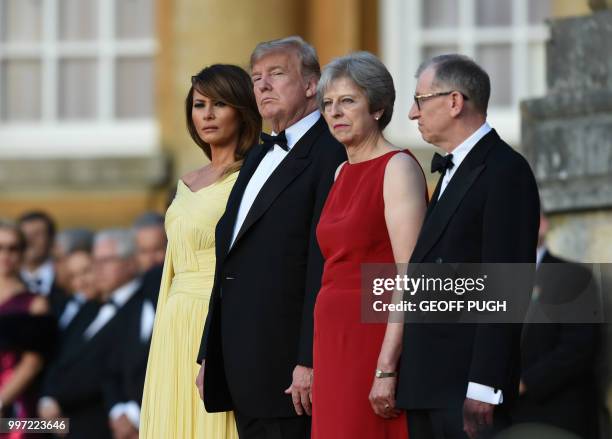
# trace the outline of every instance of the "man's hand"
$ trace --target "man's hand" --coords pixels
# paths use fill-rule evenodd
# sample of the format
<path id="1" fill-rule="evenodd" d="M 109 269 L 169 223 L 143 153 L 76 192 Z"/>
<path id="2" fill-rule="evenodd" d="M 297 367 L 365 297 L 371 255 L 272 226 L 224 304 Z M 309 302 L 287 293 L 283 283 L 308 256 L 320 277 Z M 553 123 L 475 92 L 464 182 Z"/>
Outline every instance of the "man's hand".
<path id="1" fill-rule="evenodd" d="M 495 406 L 491 404 L 467 398 L 466 399 L 463 408 L 463 416 L 464 430 L 470 439 L 474 439 L 477 438 L 479 433 L 489 427 L 493 424 L 493 414 Z"/>
<path id="2" fill-rule="evenodd" d="M 203 402 L 204 398 L 204 380 L 205 364 L 205 360 L 203 360 L 200 369 L 196 378 L 195 384 L 198 390 L 200 398 Z"/>
<path id="3" fill-rule="evenodd" d="M 397 377 L 387 377 L 385 378 L 375 378 L 369 396 L 369 400 L 373 410 L 379 416 L 386 419 L 394 418 L 400 415 L 402 411 L 395 409 L 395 393 L 397 382 Z"/>
<path id="4" fill-rule="evenodd" d="M 310 392 L 312 383 L 313 369 L 298 365 L 297 365 L 293 372 L 293 380 L 291 385 L 285 391 L 286 394 L 291 394 L 293 403 L 297 414 L 302 416 L 306 411 L 306 414 L 311 415 L 311 396 Z"/>
<path id="5" fill-rule="evenodd" d="M 110 420 L 110 425 L 111 429 L 114 439 L 131 439 L 138 438 L 138 430 L 134 426 L 129 420 L 125 414 L 123 414 L 114 420 Z"/>
<path id="6" fill-rule="evenodd" d="M 525 383 L 521 380 L 520 379 L 519 388 L 519 395 L 523 395 L 527 390 Z"/>
<path id="7" fill-rule="evenodd" d="M 38 417 L 48 420 L 59 418 L 61 415 L 61 409 L 58 403 L 55 399 L 48 397 L 44 397 L 39 400 L 38 405 Z"/>

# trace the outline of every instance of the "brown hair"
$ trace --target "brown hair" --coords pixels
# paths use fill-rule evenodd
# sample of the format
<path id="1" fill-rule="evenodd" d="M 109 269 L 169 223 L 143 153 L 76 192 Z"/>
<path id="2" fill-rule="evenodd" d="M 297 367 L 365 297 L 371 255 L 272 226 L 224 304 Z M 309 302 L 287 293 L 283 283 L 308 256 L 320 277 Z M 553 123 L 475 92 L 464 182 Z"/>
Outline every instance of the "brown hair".
<path id="1" fill-rule="evenodd" d="M 19 252 L 22 253 L 26 250 L 26 240 L 25 236 L 22 231 L 17 224 L 12 221 L 0 218 L 0 230 L 8 231 L 13 233 L 17 237 Z"/>
<path id="2" fill-rule="evenodd" d="M 211 99 L 220 101 L 237 110 L 241 122 L 237 148 L 235 152 L 235 163 L 224 172 L 227 174 L 239 169 L 247 152 L 253 145 L 258 143 L 258 139 L 262 126 L 262 120 L 258 110 L 251 79 L 247 72 L 238 66 L 226 64 L 215 64 L 201 70 L 198 74 L 192 77 L 192 85 L 185 101 L 185 111 L 188 130 L 193 140 L 203 151 L 207 157 L 211 160 L 211 150 L 210 145 L 201 139 L 192 120 L 192 113 L 194 89 Z"/>

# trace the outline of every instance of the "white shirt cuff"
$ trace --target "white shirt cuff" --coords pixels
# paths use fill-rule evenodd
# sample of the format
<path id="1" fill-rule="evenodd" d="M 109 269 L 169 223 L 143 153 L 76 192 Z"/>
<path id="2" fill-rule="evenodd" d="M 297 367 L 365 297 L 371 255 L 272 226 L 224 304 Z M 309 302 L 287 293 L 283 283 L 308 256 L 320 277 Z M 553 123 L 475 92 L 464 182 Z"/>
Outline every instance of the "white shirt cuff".
<path id="1" fill-rule="evenodd" d="M 121 403 L 116 403 L 111 409 L 109 413 L 109 417 L 113 420 L 115 420 L 125 413 L 125 405 L 127 404 Z"/>
<path id="2" fill-rule="evenodd" d="M 125 412 L 124 412 L 128 419 L 137 430 L 139 429 L 140 413 L 140 407 L 137 402 L 131 401 L 124 404 Z"/>
<path id="3" fill-rule="evenodd" d="M 39 399 L 38 404 L 39 407 L 51 404 L 55 404 L 57 403 L 55 399 L 53 397 L 45 396 L 44 396 Z"/>
<path id="4" fill-rule="evenodd" d="M 466 396 L 471 399 L 495 405 L 500 405 L 503 401 L 503 397 L 501 389 L 496 391 L 492 387 L 472 382 L 469 382 Z"/>

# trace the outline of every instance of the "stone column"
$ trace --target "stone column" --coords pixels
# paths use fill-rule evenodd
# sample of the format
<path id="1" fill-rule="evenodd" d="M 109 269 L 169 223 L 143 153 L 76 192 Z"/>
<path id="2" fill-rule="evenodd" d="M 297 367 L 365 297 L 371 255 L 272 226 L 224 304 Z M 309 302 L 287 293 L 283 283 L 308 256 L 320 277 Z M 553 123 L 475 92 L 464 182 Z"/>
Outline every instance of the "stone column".
<path id="1" fill-rule="evenodd" d="M 236 0 L 230 1 L 208 0 L 158 0 L 158 25 L 160 49 L 157 65 L 158 78 L 157 85 L 157 104 L 163 148 L 174 158 L 174 175 L 179 176 L 186 171 L 196 168 L 206 162 L 205 156 L 189 137 L 185 124 L 184 101 L 190 86 L 190 78 L 202 68 L 213 63 L 232 63 L 247 68 L 250 53 L 258 42 L 303 33 L 304 7 L 299 0 Z"/>
<path id="2" fill-rule="evenodd" d="M 553 230 L 549 238 L 549 246 L 556 252 L 570 259 L 585 262 L 607 263 L 603 273 L 604 295 L 609 316 L 611 311 L 612 293 L 609 288 L 612 283 L 612 270 L 606 268 L 612 261 L 612 44 L 612 11 L 605 8 L 586 16 L 551 21 L 551 38 L 547 46 L 547 70 L 548 92 L 546 97 L 524 101 L 521 106 L 522 120 L 522 146 L 536 174 L 544 208 L 549 212 Z M 604 345 L 609 364 L 612 364 L 612 339 L 609 325 L 604 327 L 609 332 Z M 612 409 L 612 391 L 609 372 L 603 376 L 607 390 L 608 409 Z M 597 2 L 600 7 L 606 6 L 604 0 Z"/>
<path id="3" fill-rule="evenodd" d="M 306 27 L 306 37 L 316 47 L 322 67 L 333 58 L 357 50 L 367 50 L 376 54 L 378 50 L 378 16 L 379 2 L 370 0 L 313 0 L 308 3 L 308 19 Z"/>

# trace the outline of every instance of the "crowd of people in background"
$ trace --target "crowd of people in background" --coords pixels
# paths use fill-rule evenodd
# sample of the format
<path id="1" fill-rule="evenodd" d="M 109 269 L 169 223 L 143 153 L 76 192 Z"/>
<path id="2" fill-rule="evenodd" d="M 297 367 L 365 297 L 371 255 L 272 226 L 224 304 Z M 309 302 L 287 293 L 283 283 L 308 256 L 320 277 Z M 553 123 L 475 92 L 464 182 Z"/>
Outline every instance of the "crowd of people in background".
<path id="1" fill-rule="evenodd" d="M 0 408 L 3 417 L 55 419 L 69 418 L 70 437 L 95 438 L 138 438 L 140 406 L 150 340 L 167 242 L 162 215 L 152 212 L 141 215 L 129 229 L 112 229 L 97 231 L 80 228 L 67 229 L 57 232 L 54 220 L 46 213 L 37 211 L 24 214 L 14 223 L 6 221 L 0 223 Z M 31 437 L 27 433 L 14 432 L 9 438 Z"/>

